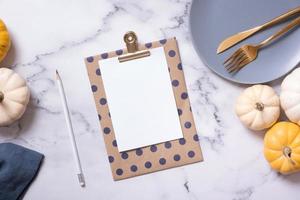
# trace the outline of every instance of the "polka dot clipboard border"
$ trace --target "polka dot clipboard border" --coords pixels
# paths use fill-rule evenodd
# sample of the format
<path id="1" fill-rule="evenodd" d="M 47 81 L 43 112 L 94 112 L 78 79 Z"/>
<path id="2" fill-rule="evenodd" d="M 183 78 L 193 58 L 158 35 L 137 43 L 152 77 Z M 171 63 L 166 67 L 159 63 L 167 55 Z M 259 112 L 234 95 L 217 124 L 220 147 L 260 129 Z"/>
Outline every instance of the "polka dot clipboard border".
<path id="1" fill-rule="evenodd" d="M 105 59 L 121 55 L 127 53 L 126 49 L 120 49 L 115 51 L 103 53 L 95 56 L 86 57 L 85 61 L 91 85 L 91 90 L 93 94 L 98 114 L 99 123 L 100 123 L 106 148 L 111 169 L 114 180 L 119 180 L 140 175 L 188 164 L 203 161 L 201 149 L 199 145 L 199 138 L 197 134 L 188 95 L 183 72 L 183 67 L 181 62 L 176 39 L 172 38 L 170 39 L 165 39 L 140 45 L 139 49 L 148 49 L 160 47 L 164 47 L 170 75 L 170 80 L 173 90 L 179 117 L 184 137 L 179 139 L 132 150 L 125 152 L 119 152 L 117 146 L 110 114 L 109 111 L 109 101 L 106 97 L 101 76 L 101 65 L 99 68 L 99 60 Z"/>

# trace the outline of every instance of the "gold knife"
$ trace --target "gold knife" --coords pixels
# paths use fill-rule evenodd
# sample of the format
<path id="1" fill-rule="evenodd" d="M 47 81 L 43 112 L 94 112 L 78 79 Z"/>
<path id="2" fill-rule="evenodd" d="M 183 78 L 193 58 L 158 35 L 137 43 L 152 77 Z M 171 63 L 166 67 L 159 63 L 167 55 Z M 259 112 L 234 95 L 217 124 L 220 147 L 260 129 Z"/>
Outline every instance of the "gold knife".
<path id="1" fill-rule="evenodd" d="M 266 29 L 274 25 L 286 20 L 296 14 L 300 13 L 300 6 L 298 7 L 293 9 L 279 16 L 264 24 L 242 32 L 240 32 L 227 38 L 220 43 L 217 49 L 217 54 L 221 53 L 228 49 L 247 38 L 262 30 Z"/>

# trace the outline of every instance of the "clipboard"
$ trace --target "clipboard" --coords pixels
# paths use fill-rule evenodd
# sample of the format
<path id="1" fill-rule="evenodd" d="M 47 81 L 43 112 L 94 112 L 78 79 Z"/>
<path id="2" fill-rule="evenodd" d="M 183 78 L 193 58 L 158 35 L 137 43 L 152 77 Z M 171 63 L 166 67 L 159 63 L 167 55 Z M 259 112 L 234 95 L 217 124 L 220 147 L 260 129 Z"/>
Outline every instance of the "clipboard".
<path id="1" fill-rule="evenodd" d="M 197 162 L 203 161 L 203 158 L 193 117 L 184 77 L 182 66 L 178 49 L 176 38 L 164 39 L 157 41 L 144 44 L 138 44 L 135 32 L 129 32 L 124 35 L 124 39 L 127 48 L 109 52 L 85 58 L 85 62 L 98 115 L 100 125 L 102 130 L 100 131 L 103 135 L 109 162 L 110 163 L 112 175 L 114 180 L 120 180 L 132 177 L 162 170 L 185 165 Z M 126 62 L 135 59 L 143 58 L 151 55 L 149 50 L 161 47 L 163 47 L 169 71 L 170 81 L 177 80 L 182 84 L 172 87 L 182 131 L 183 138 L 139 148 L 123 152 L 119 152 L 114 130 L 109 108 L 109 102 L 106 97 L 103 80 L 99 64 L 100 60 L 116 57 L 118 57 L 119 62 Z M 97 86 L 97 90 L 93 89 Z"/>

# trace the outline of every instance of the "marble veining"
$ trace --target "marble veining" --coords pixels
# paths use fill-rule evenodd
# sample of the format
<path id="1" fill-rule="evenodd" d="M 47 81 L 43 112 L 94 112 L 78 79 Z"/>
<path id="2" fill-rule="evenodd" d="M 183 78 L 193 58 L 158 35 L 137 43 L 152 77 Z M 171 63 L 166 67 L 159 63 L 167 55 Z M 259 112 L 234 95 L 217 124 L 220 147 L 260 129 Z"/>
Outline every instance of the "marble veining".
<path id="1" fill-rule="evenodd" d="M 234 113 L 234 104 L 236 98 L 245 86 L 234 84 L 224 80 L 210 71 L 196 54 L 189 33 L 189 12 L 192 0 L 148 0 L 144 1 L 132 0 L 103 0 L 75 1 L 57 0 L 41 2 L 31 0 L 24 2 L 13 0 L 0 0 L 0 16 L 7 24 L 12 36 L 13 44 L 8 56 L 0 65 L 12 68 L 25 78 L 31 90 L 31 99 L 27 110 L 22 119 L 10 126 L 0 128 L 0 142 L 14 142 L 45 154 L 45 159 L 39 175 L 25 196 L 25 200 L 44 199 L 104 199 L 108 200 L 125 199 L 160 199 L 221 200 L 287 199 L 292 200 L 299 200 L 300 175 L 284 176 L 278 174 L 270 169 L 262 154 L 263 134 L 249 131 L 240 124 Z M 136 31 L 142 43 L 175 36 L 177 38 L 193 112 L 204 157 L 204 162 L 167 170 L 122 181 L 113 182 L 93 100 L 83 60 L 84 57 L 119 48 L 123 45 L 122 36 L 128 30 Z M 55 69 L 59 70 L 64 82 L 87 184 L 85 189 L 80 188 L 75 175 L 73 158 L 58 92 L 54 78 Z M 270 84 L 278 91 L 281 79 Z"/>

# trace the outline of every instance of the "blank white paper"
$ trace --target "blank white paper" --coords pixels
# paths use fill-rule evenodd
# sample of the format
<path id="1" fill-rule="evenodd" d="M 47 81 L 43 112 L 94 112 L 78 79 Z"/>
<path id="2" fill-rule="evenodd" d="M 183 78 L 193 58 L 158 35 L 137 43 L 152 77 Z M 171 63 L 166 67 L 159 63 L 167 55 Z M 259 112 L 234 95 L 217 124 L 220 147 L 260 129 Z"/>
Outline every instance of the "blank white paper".
<path id="1" fill-rule="evenodd" d="M 103 82 L 114 130 L 119 152 L 130 150 L 141 147 L 176 139 L 183 137 L 174 95 L 173 92 L 165 54 L 163 48 L 155 48 L 150 50 L 151 54 L 150 56 L 120 63 L 117 57 L 101 60 L 99 61 Z"/>

